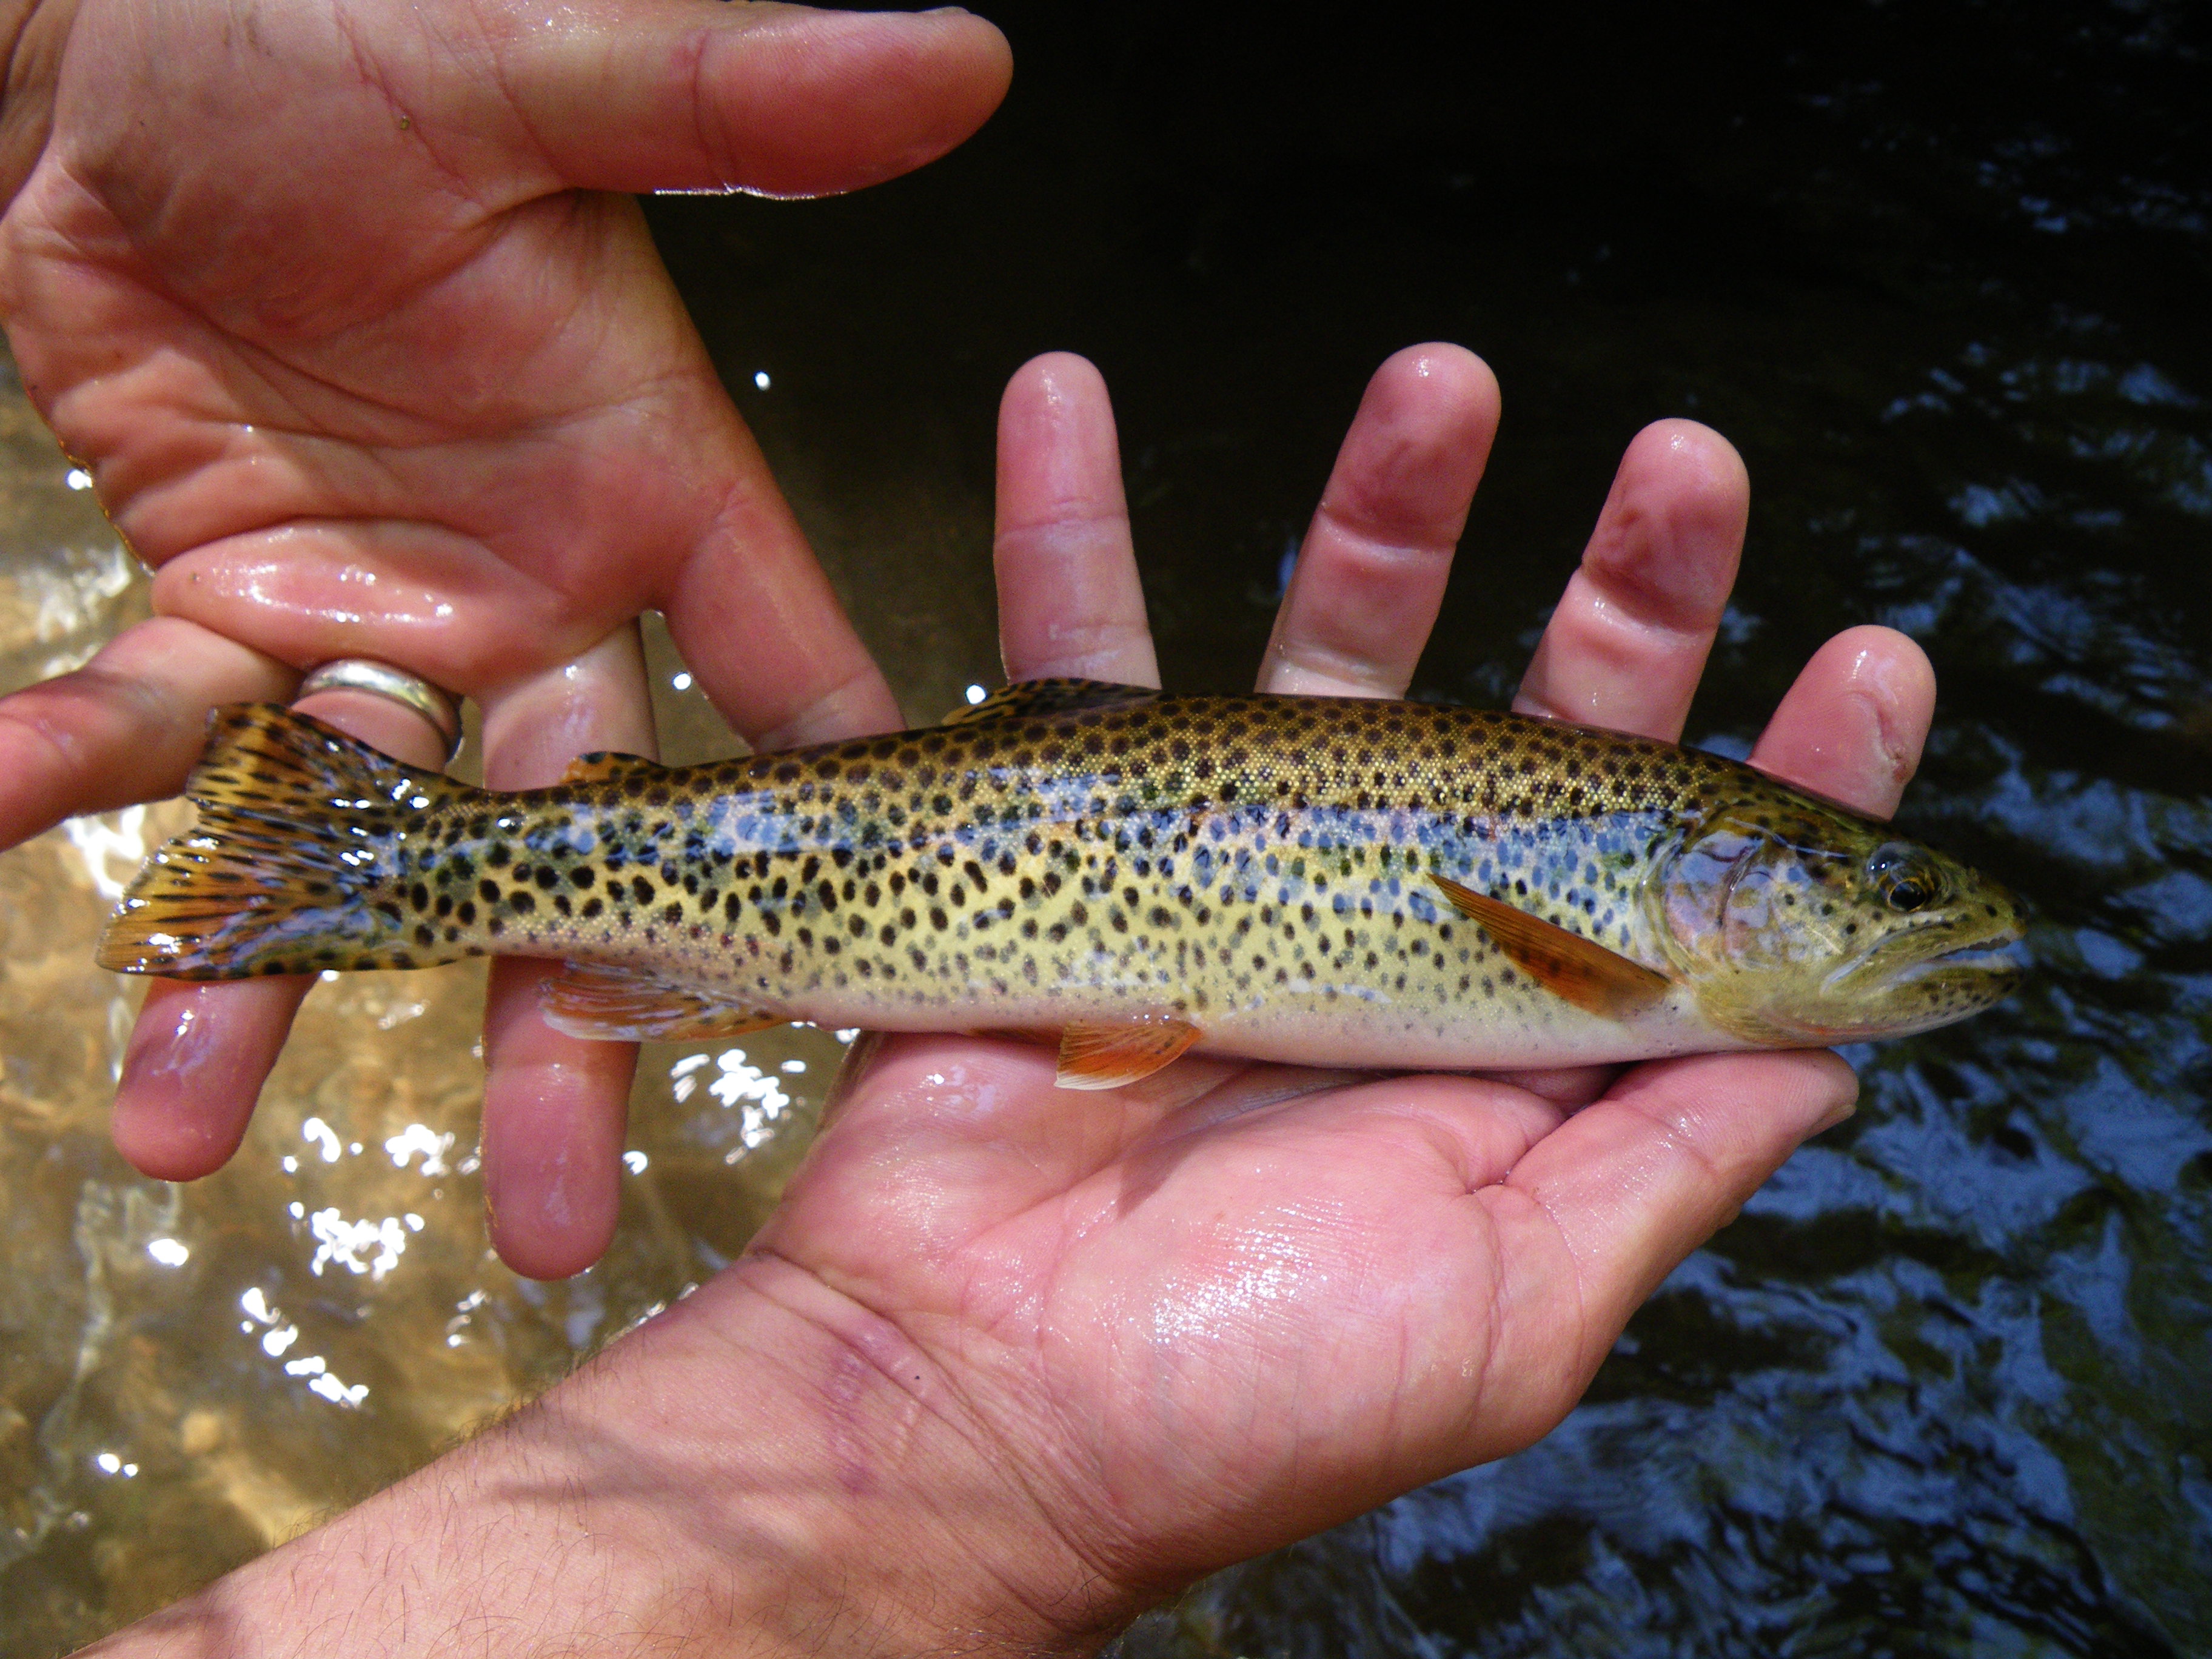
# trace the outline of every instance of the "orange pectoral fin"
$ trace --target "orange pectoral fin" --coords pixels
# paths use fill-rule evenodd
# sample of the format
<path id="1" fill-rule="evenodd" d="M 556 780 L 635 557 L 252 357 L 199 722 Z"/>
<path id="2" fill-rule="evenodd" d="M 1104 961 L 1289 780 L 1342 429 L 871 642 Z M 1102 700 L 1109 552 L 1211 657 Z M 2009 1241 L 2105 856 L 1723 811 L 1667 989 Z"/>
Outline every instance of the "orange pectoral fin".
<path id="1" fill-rule="evenodd" d="M 1197 1026 L 1183 1020 L 1168 1018 L 1114 1024 L 1081 1024 L 1067 1026 L 1061 1034 L 1055 1087 L 1072 1090 L 1103 1091 L 1136 1082 L 1168 1066 L 1196 1042 L 1201 1033 Z"/>
<path id="2" fill-rule="evenodd" d="M 1480 895 L 1443 876 L 1431 877 L 1455 908 L 1480 927 L 1517 968 L 1575 1006 L 1603 1018 L 1623 1021 L 1656 1005 L 1667 995 L 1671 982 L 1663 975 L 1595 943 L 1496 899 Z"/>

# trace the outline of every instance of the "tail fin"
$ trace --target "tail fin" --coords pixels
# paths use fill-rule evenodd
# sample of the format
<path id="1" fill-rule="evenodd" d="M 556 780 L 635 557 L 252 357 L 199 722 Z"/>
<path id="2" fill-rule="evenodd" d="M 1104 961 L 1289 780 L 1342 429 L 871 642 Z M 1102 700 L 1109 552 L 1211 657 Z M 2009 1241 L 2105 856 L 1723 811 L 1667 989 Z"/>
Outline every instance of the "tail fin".
<path id="1" fill-rule="evenodd" d="M 97 961 L 107 969 L 204 981 L 342 969 L 428 966 L 473 953 L 471 941 L 450 942 L 405 904 L 406 873 L 430 817 L 481 793 L 433 771 L 406 766 L 313 719 L 270 703 L 226 706 L 210 714 L 209 746 L 185 787 L 200 813 L 195 828 L 158 851 L 130 885 L 100 943 Z"/>

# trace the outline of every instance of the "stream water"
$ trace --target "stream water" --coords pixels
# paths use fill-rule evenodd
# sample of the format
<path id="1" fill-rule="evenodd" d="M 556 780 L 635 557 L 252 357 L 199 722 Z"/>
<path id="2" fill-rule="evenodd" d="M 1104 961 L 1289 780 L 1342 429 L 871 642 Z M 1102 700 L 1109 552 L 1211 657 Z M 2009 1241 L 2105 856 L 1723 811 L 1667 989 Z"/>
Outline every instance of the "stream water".
<path id="1" fill-rule="evenodd" d="M 1803 657 L 1838 627 L 1879 620 L 1913 634 L 1940 672 L 1938 726 L 1903 822 L 2014 884 L 2037 909 L 2032 988 L 1965 1026 L 1860 1052 L 1861 1112 L 1801 1154 L 1641 1312 L 1580 1410 L 1543 1444 L 1216 1579 L 1123 1638 L 1129 1655 L 2212 1655 L 2212 22 L 2189 4 L 1852 4 L 1820 10 L 1723 5 L 1607 29 L 1577 10 L 1441 21 L 1279 8 L 1199 17 L 994 5 L 1021 65 L 1008 107 L 970 147 L 915 178 L 837 202 L 656 201 L 652 222 L 711 347 L 851 607 L 918 719 L 995 677 L 988 568 L 991 427 L 1005 375 L 1038 349 L 1085 350 L 1115 387 L 1136 531 L 1169 684 L 1223 690 L 1249 680 L 1285 565 L 1367 372 L 1398 345 L 1449 337 L 1485 353 L 1504 385 L 1506 421 L 1418 695 L 1502 702 L 1636 428 L 1686 413 L 1729 434 L 1754 479 L 1750 552 L 1690 738 L 1741 755 Z M 88 954 L 114 887 L 176 808 L 76 821 L 0 862 L 0 1659 L 49 1653 L 160 1604 L 425 1458 L 737 1252 L 799 1155 L 837 1045 L 815 1031 L 650 1051 L 638 1084 L 623 1226 L 606 1263 L 562 1286 L 519 1283 L 484 1254 L 474 1171 L 473 975 L 374 975 L 319 989 L 237 1162 L 189 1189 L 135 1178 L 106 1145 L 103 1121 L 131 998 Z M 11 386 L 0 401 L 0 681 L 16 685 L 76 663 L 145 605 L 136 570 Z M 727 744 L 660 641 L 654 668 L 679 758 Z"/>

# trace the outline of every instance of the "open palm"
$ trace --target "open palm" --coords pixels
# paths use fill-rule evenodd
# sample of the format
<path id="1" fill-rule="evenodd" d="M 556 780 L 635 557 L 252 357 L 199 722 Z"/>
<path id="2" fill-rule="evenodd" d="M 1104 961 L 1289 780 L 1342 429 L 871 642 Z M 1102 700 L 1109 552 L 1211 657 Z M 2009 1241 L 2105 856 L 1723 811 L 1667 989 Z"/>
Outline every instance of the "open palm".
<path id="1" fill-rule="evenodd" d="M 1016 1043 L 907 1036 L 863 1040 L 807 1161 L 739 1273 L 797 1306 L 823 1290 L 881 1368 L 1003 1466 L 1081 1565 L 1088 1598 L 1103 1611 L 1355 1514 L 1411 1486 L 1533 1442 L 1570 1409 L 1638 1304 L 1809 1133 L 1847 1110 L 1856 1085 L 1828 1053 L 1735 1054 L 1503 1079 L 1322 1073 L 1197 1059 L 1104 1095 L 1055 1090 L 1052 1054 Z M 1270 690 L 1396 691 L 1412 670 L 1495 417 L 1494 390 L 1480 362 L 1449 347 L 1401 353 L 1376 377 L 1310 536 L 1261 680 Z M 1731 451 L 1703 428 L 1668 422 L 1639 437 L 1524 688 L 1522 706 L 1669 737 L 1677 732 L 1733 574 L 1743 523 L 1743 477 Z M 1011 390 L 1002 432 L 1001 582 L 1010 667 L 1140 681 L 1150 676 L 1103 388 L 1077 359 L 1033 364 Z M 1913 764 L 1930 707 L 1925 661 L 1899 635 L 1862 629 L 1830 643 L 1784 701 L 1753 760 L 1800 784 L 1886 815 Z"/>
<path id="2" fill-rule="evenodd" d="M 87 668 L 0 703 L 0 846 L 70 815 L 176 793 L 216 703 L 289 696 L 303 669 L 348 655 L 392 662 L 481 705 L 487 781 L 507 788 L 550 782 L 578 751 L 653 747 L 634 618 L 659 606 L 704 689 L 743 733 L 770 745 L 896 727 L 899 711 L 836 604 L 656 258 L 632 190 L 744 188 L 784 195 L 848 189 L 916 167 L 964 138 L 1004 94 L 1009 66 L 997 32 L 965 15 L 862 16 L 684 0 L 596 0 L 547 15 L 510 0 L 296 0 L 221 11 L 149 0 L 46 0 L 16 40 L 1 140 L 0 305 L 27 386 L 154 579 L 155 620 L 122 636 Z M 595 1259 L 611 1225 L 631 1049 L 565 1039 L 535 1019 L 532 970 L 507 963 L 495 973 L 488 1020 L 485 1166 L 502 1249 L 523 1271 L 560 1276 Z M 157 987 L 131 1043 L 117 1107 L 118 1144 L 149 1174 L 190 1179 L 232 1154 L 304 985 Z M 334 691 L 310 709 L 418 763 L 441 757 L 422 720 L 374 697 Z"/>

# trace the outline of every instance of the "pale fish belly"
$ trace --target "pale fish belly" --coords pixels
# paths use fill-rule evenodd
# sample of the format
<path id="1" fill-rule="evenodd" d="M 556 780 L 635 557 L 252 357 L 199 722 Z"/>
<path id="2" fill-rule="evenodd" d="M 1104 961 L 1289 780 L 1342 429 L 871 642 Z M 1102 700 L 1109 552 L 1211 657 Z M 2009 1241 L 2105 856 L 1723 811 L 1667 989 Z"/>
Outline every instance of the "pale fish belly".
<path id="1" fill-rule="evenodd" d="M 1273 994 L 1241 1002 L 1215 996 L 1201 1015 L 1188 1008 L 1189 997 L 1157 985 L 1108 985 L 1094 980 L 1026 995 L 972 990 L 929 997 L 814 987 L 757 995 L 752 1005 L 784 1018 L 834 1027 L 904 1031 L 1051 1032 L 1070 1024 L 1119 1022 L 1160 1018 L 1193 1018 L 1203 1032 L 1193 1052 L 1279 1063 L 1392 1070 L 1471 1070 L 1613 1062 L 1753 1047 L 1711 1025 L 1685 987 L 1631 1019 L 1602 1018 L 1573 1006 L 1507 967 L 1517 981 L 1472 1004 L 1455 1000 L 1455 982 L 1408 983 L 1406 992 L 1381 993 L 1359 986 Z"/>

